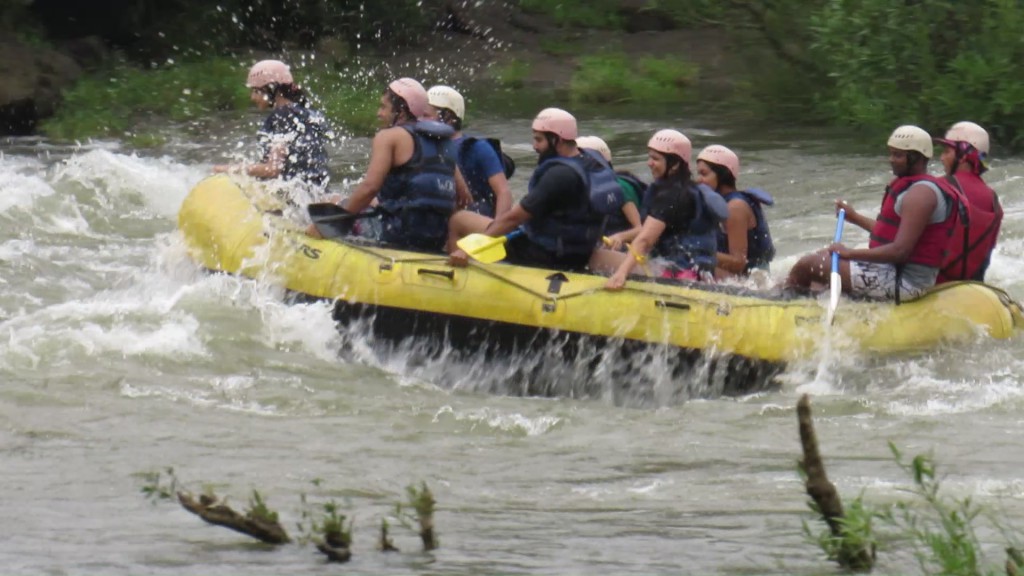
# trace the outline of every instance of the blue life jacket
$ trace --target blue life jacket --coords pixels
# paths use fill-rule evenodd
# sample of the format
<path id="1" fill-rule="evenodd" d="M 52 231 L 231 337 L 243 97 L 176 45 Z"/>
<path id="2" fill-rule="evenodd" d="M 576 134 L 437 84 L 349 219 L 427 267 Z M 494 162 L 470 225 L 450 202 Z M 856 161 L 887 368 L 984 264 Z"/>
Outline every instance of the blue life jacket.
<path id="1" fill-rule="evenodd" d="M 695 212 L 687 231 L 670 235 L 663 234 L 656 245 L 657 255 L 671 261 L 681 269 L 686 270 L 694 269 L 703 272 L 713 273 L 716 266 L 718 249 L 717 236 L 720 225 L 728 216 L 727 204 L 722 196 L 704 184 L 690 184 L 689 191 L 694 196 Z M 645 199 L 651 196 L 651 187 L 645 195 Z M 651 205 L 645 201 L 649 210 Z"/>
<path id="2" fill-rule="evenodd" d="M 580 149 L 582 163 L 589 175 L 589 189 L 591 206 L 603 221 L 601 235 L 613 234 L 631 227 L 622 212 L 622 207 L 625 203 L 625 194 L 610 163 L 603 158 L 598 151 L 588 149 Z"/>
<path id="3" fill-rule="evenodd" d="M 581 189 L 588 193 L 575 200 L 571 207 L 547 215 L 542 218 L 532 218 L 523 225 L 524 233 L 531 242 L 560 257 L 564 256 L 589 255 L 593 251 L 597 241 L 601 235 L 601 217 L 594 210 L 591 204 L 589 193 L 591 182 L 591 172 L 587 167 L 593 165 L 582 157 L 571 158 L 560 156 L 554 156 L 543 161 L 535 170 L 527 186 L 531 191 L 540 180 L 544 173 L 553 166 L 560 164 L 570 167 L 580 179 L 582 185 Z"/>
<path id="4" fill-rule="evenodd" d="M 383 230 L 381 238 L 384 242 L 406 247 L 433 250 L 442 250 L 447 239 L 447 220 L 456 208 L 455 174 L 457 154 L 455 143 L 450 138 L 455 133 L 451 127 L 436 121 L 419 121 L 415 123 L 401 125 L 414 139 L 414 152 L 409 161 L 402 166 L 391 168 L 377 197 Z"/>
<path id="5" fill-rule="evenodd" d="M 751 207 L 756 219 L 756 226 L 748 231 L 746 274 L 756 268 L 767 270 L 776 252 L 762 205 L 770 206 L 774 205 L 774 200 L 771 195 L 761 189 L 750 189 L 745 191 L 734 191 L 723 196 L 727 203 L 735 199 L 740 199 L 744 201 Z M 725 231 L 720 228 L 718 238 L 718 248 L 720 252 L 728 253 L 728 237 Z"/>

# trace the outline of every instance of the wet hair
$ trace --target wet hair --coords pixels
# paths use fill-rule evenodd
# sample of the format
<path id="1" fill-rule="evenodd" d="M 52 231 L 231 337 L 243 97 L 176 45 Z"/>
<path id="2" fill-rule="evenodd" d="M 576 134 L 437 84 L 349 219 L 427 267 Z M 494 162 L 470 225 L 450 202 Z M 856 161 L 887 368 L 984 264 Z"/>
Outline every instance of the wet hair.
<path id="1" fill-rule="evenodd" d="M 675 154 L 658 152 L 664 156 L 666 163 L 666 175 L 664 179 L 666 181 L 676 182 L 685 186 L 693 183 L 692 175 L 689 166 L 682 158 Z M 679 167 L 675 173 L 670 172 L 675 165 Z"/>
<path id="2" fill-rule="evenodd" d="M 392 125 L 396 124 L 399 117 L 404 116 L 409 119 L 416 120 L 415 116 L 412 113 L 406 100 L 389 88 L 388 87 L 386 94 L 391 104 L 393 112 L 392 121 Z"/>
<path id="3" fill-rule="evenodd" d="M 462 130 L 462 121 L 452 110 L 445 108 L 438 108 L 438 117 L 440 121 L 452 127 L 456 131 Z"/>
<path id="4" fill-rule="evenodd" d="M 736 179 L 730 170 L 723 165 L 702 160 L 716 176 L 717 181 L 719 188 L 725 186 L 736 187 Z"/>

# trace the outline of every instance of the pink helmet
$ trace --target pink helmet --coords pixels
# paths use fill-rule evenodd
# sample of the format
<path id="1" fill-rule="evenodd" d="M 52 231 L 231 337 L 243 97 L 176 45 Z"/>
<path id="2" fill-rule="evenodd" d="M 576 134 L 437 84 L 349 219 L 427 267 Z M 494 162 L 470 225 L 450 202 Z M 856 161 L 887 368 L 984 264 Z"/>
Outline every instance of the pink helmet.
<path id="1" fill-rule="evenodd" d="M 703 149 L 699 154 L 697 160 L 723 166 L 731 173 L 734 179 L 738 180 L 739 176 L 739 159 L 737 155 L 727 147 L 720 145 L 712 145 Z"/>
<path id="2" fill-rule="evenodd" d="M 409 78 L 400 78 L 390 83 L 388 88 L 407 103 L 410 112 L 416 119 L 423 119 L 429 117 L 428 106 L 428 95 L 426 89 L 416 80 Z"/>
<path id="3" fill-rule="evenodd" d="M 288 66 L 282 62 L 277 60 L 264 60 L 255 64 L 249 71 L 246 83 L 246 87 L 251 88 L 261 88 L 271 83 L 280 84 L 292 84 L 294 81 Z"/>
<path id="4" fill-rule="evenodd" d="M 655 133 L 648 142 L 648 148 L 664 154 L 673 154 L 679 157 L 688 165 L 690 164 L 692 152 L 692 145 L 689 139 L 684 135 L 676 130 L 668 129 L 664 129 Z"/>
<path id="5" fill-rule="evenodd" d="M 578 136 L 576 120 L 570 113 L 564 110 L 556 108 L 546 108 L 539 112 L 532 124 L 532 129 L 541 132 L 550 132 L 555 134 L 564 140 L 574 141 Z"/>

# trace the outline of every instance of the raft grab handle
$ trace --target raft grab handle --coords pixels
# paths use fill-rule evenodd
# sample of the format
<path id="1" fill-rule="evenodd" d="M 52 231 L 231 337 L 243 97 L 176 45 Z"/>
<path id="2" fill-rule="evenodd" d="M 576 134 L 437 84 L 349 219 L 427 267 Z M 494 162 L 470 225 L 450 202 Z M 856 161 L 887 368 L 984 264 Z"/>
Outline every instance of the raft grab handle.
<path id="1" fill-rule="evenodd" d="M 679 303 L 662 300 L 655 300 L 655 306 L 661 308 L 672 308 L 687 311 L 689 311 L 691 307 L 690 304 L 684 303 Z"/>
<path id="2" fill-rule="evenodd" d="M 455 270 L 439 270 L 419 268 L 417 270 L 417 274 L 422 275 L 434 275 L 444 277 L 454 282 L 455 276 Z"/>

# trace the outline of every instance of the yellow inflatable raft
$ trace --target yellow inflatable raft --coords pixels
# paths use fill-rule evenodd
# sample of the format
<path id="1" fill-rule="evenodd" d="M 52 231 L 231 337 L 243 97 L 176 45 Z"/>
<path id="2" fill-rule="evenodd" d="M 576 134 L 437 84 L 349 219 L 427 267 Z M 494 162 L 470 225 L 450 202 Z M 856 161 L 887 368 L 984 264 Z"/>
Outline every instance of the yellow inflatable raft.
<path id="1" fill-rule="evenodd" d="M 311 298 L 335 300 L 338 321 L 369 313 L 382 322 L 378 329 L 398 335 L 429 331 L 464 344 L 488 345 L 505 339 L 522 348 L 540 334 L 570 335 L 635 344 L 672 347 L 688 353 L 744 359 L 776 366 L 814 354 L 830 337 L 832 346 L 878 355 L 926 351 L 946 342 L 980 337 L 1007 338 L 1024 323 L 1019 306 L 1003 291 L 984 284 L 968 282 L 942 285 L 916 300 L 899 305 L 842 300 L 831 330 L 824 322 L 826 304 L 816 299 L 791 299 L 727 287 L 696 283 L 629 282 L 623 292 L 603 291 L 604 277 L 500 264 L 472 264 L 465 268 L 449 267 L 444 256 L 410 252 L 357 243 L 312 239 L 300 227 L 279 215 L 280 205 L 257 186 L 220 175 L 200 181 L 183 202 L 178 225 L 193 258 L 204 268 L 274 281 L 294 292 Z"/>

